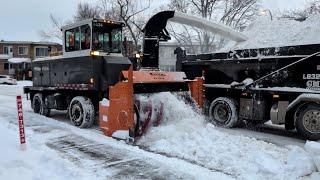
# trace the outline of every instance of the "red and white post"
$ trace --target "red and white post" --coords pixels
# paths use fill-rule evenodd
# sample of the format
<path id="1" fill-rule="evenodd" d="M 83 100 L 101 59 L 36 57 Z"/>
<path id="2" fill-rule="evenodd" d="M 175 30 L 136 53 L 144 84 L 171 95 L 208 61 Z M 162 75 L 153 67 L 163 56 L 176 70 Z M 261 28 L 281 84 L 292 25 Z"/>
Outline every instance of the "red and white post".
<path id="1" fill-rule="evenodd" d="M 21 96 L 17 96 L 17 106 L 18 120 L 19 128 L 20 144 L 21 150 L 25 151 L 26 149 L 26 140 L 24 126 L 23 113 L 22 102 L 22 98 Z"/>

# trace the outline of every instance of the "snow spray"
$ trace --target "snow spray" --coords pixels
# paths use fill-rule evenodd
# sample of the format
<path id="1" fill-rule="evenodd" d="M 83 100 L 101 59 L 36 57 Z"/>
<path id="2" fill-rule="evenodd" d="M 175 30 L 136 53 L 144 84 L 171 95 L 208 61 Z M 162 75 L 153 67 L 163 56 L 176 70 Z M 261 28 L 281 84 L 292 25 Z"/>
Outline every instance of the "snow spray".
<path id="1" fill-rule="evenodd" d="M 22 100 L 21 96 L 17 96 L 17 100 L 16 98 L 17 104 L 18 121 L 19 127 L 20 144 L 20 147 L 23 152 L 24 151 L 26 150 L 26 142 L 24 126 L 23 115 Z"/>

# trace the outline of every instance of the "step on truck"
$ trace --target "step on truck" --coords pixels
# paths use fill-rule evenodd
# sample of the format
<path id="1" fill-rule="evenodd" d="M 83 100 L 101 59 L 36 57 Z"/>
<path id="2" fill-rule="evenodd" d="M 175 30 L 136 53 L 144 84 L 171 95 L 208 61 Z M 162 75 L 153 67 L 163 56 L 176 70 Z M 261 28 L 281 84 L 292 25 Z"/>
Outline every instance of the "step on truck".
<path id="1" fill-rule="evenodd" d="M 81 128 L 87 128 L 93 125 L 96 120 L 96 115 L 99 115 L 98 124 L 105 135 L 125 139 L 140 136 L 153 121 L 160 122 L 163 109 L 163 106 L 157 107 L 152 107 L 152 102 L 141 102 L 136 96 L 140 94 L 148 94 L 167 91 L 172 92 L 186 92 L 186 96 L 191 95 L 196 102 L 201 106 L 203 104 L 202 99 L 202 78 L 198 78 L 194 80 L 187 80 L 184 72 L 165 72 L 158 69 L 158 49 L 153 47 L 157 47 L 159 42 L 166 37 L 159 26 L 166 26 L 166 23 L 158 25 L 153 16 L 144 28 L 144 56 L 138 60 L 143 64 L 137 69 L 133 69 L 133 62 L 122 55 L 123 49 L 126 49 L 122 31 L 124 23 L 103 19 L 89 19 L 78 22 L 62 27 L 63 39 L 63 52 L 61 56 L 56 56 L 37 59 L 32 62 L 33 82 L 33 86 L 24 87 L 24 91 L 28 96 L 31 101 L 31 106 L 34 112 L 45 116 L 49 116 L 52 109 L 59 110 L 67 110 L 67 112 L 72 124 Z"/>

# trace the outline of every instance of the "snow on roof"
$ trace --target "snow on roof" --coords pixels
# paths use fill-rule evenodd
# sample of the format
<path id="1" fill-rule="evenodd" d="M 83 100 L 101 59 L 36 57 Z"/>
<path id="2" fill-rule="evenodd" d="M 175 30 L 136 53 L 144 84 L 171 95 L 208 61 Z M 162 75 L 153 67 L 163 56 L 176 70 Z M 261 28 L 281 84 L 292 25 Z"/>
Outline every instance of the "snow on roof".
<path id="1" fill-rule="evenodd" d="M 319 36 L 320 28 L 320 15 L 311 16 L 302 22 L 291 19 L 285 18 L 281 18 L 275 19 L 271 21 L 270 18 L 264 17 L 259 18 L 249 26 L 243 33 L 249 37 L 249 39 L 243 42 L 237 43 L 231 43 L 219 51 L 226 51 L 236 49 L 250 49 L 271 47 L 292 46 L 297 45 L 316 44 L 320 44 L 320 34 Z"/>
<path id="2" fill-rule="evenodd" d="M 11 56 L 7 54 L 0 54 L 0 59 L 9 59 Z"/>
<path id="3" fill-rule="evenodd" d="M 28 41 L 0 41 L 0 44 L 25 44 L 40 45 L 61 45 L 58 43 L 52 42 L 42 41 L 38 42 Z"/>
<path id="4" fill-rule="evenodd" d="M 31 59 L 29 58 L 11 58 L 7 60 L 9 61 L 9 62 L 14 64 L 23 63 L 30 63 L 31 61 Z"/>

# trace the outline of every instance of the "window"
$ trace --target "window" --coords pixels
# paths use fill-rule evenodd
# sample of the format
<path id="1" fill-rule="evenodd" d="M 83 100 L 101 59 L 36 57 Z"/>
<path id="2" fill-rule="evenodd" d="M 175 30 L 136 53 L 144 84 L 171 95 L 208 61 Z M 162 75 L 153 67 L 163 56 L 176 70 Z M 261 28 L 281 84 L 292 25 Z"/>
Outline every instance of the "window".
<path id="1" fill-rule="evenodd" d="M 119 53 L 121 52 L 122 44 L 122 27 L 123 26 L 114 24 L 114 25 L 107 24 L 101 23 L 93 23 L 92 43 L 92 48 L 93 50 L 106 52 L 113 53 Z"/>
<path id="2" fill-rule="evenodd" d="M 28 47 L 24 46 L 19 46 L 18 49 L 18 54 L 21 55 L 27 55 L 28 53 Z"/>
<path id="3" fill-rule="evenodd" d="M 9 63 L 4 63 L 4 70 L 8 70 L 9 68 Z"/>
<path id="4" fill-rule="evenodd" d="M 3 49 L 3 54 L 9 54 L 9 47 L 8 46 L 4 46 Z"/>
<path id="5" fill-rule="evenodd" d="M 81 50 L 80 49 L 80 31 L 78 26 L 77 28 L 71 29 L 66 31 L 65 34 L 65 43 L 66 47 L 65 47 L 66 52 L 75 51 Z"/>
<path id="6" fill-rule="evenodd" d="M 46 47 L 39 47 L 35 48 L 36 50 L 36 57 L 44 57 L 49 56 L 49 49 Z"/>
<path id="7" fill-rule="evenodd" d="M 85 26 L 81 26 L 81 50 L 83 50 L 90 49 L 91 37 L 91 30 L 89 25 L 83 25 Z"/>
<path id="8" fill-rule="evenodd" d="M 122 32 L 117 29 L 113 29 L 111 32 L 112 40 L 112 52 L 120 53 L 121 51 L 122 34 Z"/>
<path id="9" fill-rule="evenodd" d="M 4 46 L 3 49 L 3 54 L 7 54 L 12 55 L 13 53 L 13 47 L 11 46 Z"/>

